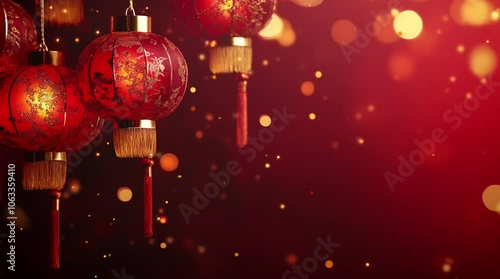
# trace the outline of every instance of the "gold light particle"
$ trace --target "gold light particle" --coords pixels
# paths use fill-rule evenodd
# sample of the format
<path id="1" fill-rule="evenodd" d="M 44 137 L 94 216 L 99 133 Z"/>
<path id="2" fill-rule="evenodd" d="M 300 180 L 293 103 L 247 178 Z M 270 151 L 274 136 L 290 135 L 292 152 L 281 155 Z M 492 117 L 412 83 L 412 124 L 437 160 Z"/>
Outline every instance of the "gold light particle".
<path id="1" fill-rule="evenodd" d="M 369 268 L 371 265 L 369 262 L 366 262 L 365 265 L 365 267 Z"/>
<path id="2" fill-rule="evenodd" d="M 262 61 L 262 65 L 264 66 L 268 66 L 269 64 L 269 60 L 266 59 Z"/>
<path id="3" fill-rule="evenodd" d="M 356 140 L 358 144 L 362 145 L 363 143 L 364 145 L 365 141 L 363 138 L 359 137 L 360 138 L 356 138 L 358 139 Z"/>
<path id="4" fill-rule="evenodd" d="M 161 250 L 162 249 L 166 249 L 167 248 L 167 244 L 164 242 L 163 241 L 160 245 Z"/>
<path id="5" fill-rule="evenodd" d="M 75 43 L 79 43 L 80 42 L 80 38 L 76 37 L 75 36 L 74 41 Z"/>
<path id="6" fill-rule="evenodd" d="M 214 115 L 212 113 L 208 113 L 205 115 L 205 119 L 210 122 L 214 120 Z"/>
<path id="7" fill-rule="evenodd" d="M 206 58 L 205 54 L 201 53 L 203 54 L 199 54 L 198 58 L 200 61 L 204 61 Z"/>
<path id="8" fill-rule="evenodd" d="M 281 157 L 282 156 L 278 155 L 276 157 L 277 160 L 281 159 Z"/>
<path id="9" fill-rule="evenodd" d="M 241 255 L 237 252 L 235 252 L 234 255 L 234 257 L 238 257 Z"/>
<path id="10" fill-rule="evenodd" d="M 196 106 L 192 105 L 190 108 L 190 110 L 191 112 L 195 112 L 196 110 Z"/>
<path id="11" fill-rule="evenodd" d="M 259 122 L 262 127 L 269 127 L 271 125 L 272 121 L 271 117 L 269 115 L 265 114 L 264 114 L 259 117 Z"/>
<path id="12" fill-rule="evenodd" d="M 55 41 L 57 43 L 61 42 L 60 41 L 60 38 L 56 38 Z"/>
<path id="13" fill-rule="evenodd" d="M 484 77 L 492 73 L 496 70 L 498 61 L 497 60 L 497 55 L 494 49 L 487 45 L 479 45 L 473 49 L 469 55 L 469 67 L 472 72 L 478 77 Z"/>
<path id="14" fill-rule="evenodd" d="M 357 29 L 353 22 L 348 19 L 339 19 L 333 24 L 330 31 L 330 35 L 333 40 L 340 45 L 347 45 L 351 44 L 356 38 L 357 36 Z"/>
<path id="15" fill-rule="evenodd" d="M 486 188 L 483 192 L 482 197 L 483 202 L 486 208 L 490 210 L 495 212 L 500 213 L 500 185 L 491 185 Z"/>
<path id="16" fill-rule="evenodd" d="M 496 10 L 491 12 L 491 20 L 495 22 L 500 20 L 500 10 L 498 9 Z"/>
<path id="17" fill-rule="evenodd" d="M 281 205 L 280 203 L 280 209 L 283 210 L 284 210 L 286 206 L 285 205 L 283 202 Z"/>
<path id="18" fill-rule="evenodd" d="M 451 265 L 448 263 L 446 263 L 442 265 L 442 269 L 444 273 L 449 273 L 451 270 Z"/>
<path id="19" fill-rule="evenodd" d="M 450 76 L 450 79 L 449 79 L 451 83 L 455 83 L 456 81 L 456 77 L 454 76 Z"/>
<path id="20" fill-rule="evenodd" d="M 268 169 L 271 167 L 270 163 L 265 163 L 265 168 Z"/>
<path id="21" fill-rule="evenodd" d="M 316 71 L 315 73 L 315 77 L 318 79 L 322 78 L 323 74 L 321 71 Z"/>
<path id="22" fill-rule="evenodd" d="M 196 88 L 194 87 L 190 87 L 190 93 L 196 93 Z"/>
<path id="23" fill-rule="evenodd" d="M 400 12 L 398 9 L 394 8 L 390 10 L 390 12 L 393 17 L 397 16 Z"/>
<path id="24" fill-rule="evenodd" d="M 394 19 L 393 26 L 395 31 L 401 38 L 409 40 L 414 39 L 419 36 L 422 31 L 423 27 L 423 23 L 421 18 L 419 14 L 414 11 L 410 10 L 406 10 L 396 15 Z"/>
<path id="25" fill-rule="evenodd" d="M 370 112 L 374 112 L 375 110 L 375 106 L 371 104 L 372 105 L 368 105 L 367 110 Z"/>
<path id="26" fill-rule="evenodd" d="M 131 200 L 133 195 L 132 190 L 128 187 L 122 187 L 117 190 L 117 196 L 119 200 L 123 202 L 127 202 Z M 90 215 L 89 216 L 90 218 Z"/>
<path id="27" fill-rule="evenodd" d="M 472 99 L 473 96 L 471 92 L 467 92 L 466 94 L 466 98 L 468 99 Z"/>
<path id="28" fill-rule="evenodd" d="M 333 261 L 329 260 L 328 259 L 325 263 L 325 267 L 329 269 L 333 267 Z"/>
<path id="29" fill-rule="evenodd" d="M 95 33 L 96 35 L 100 35 L 100 30 L 96 30 Z"/>
<path id="30" fill-rule="evenodd" d="M 457 46 L 457 52 L 460 53 L 464 53 L 465 49 L 465 46 L 461 44 Z"/>
<path id="31" fill-rule="evenodd" d="M 311 120 L 315 120 L 316 118 L 316 114 L 314 113 L 310 113 L 309 116 L 310 121 Z"/>
<path id="32" fill-rule="evenodd" d="M 96 152 L 95 155 L 96 157 L 100 157 L 101 155 L 101 153 L 100 152 Z"/>

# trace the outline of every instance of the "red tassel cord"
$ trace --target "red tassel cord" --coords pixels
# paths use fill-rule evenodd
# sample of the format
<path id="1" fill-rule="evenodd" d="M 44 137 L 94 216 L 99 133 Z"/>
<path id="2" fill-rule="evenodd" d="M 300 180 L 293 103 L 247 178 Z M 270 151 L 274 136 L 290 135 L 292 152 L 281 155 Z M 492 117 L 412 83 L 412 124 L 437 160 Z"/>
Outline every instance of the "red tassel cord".
<path id="1" fill-rule="evenodd" d="M 236 122 L 236 137 L 237 147 L 241 148 L 246 146 L 248 143 L 248 134 L 247 97 L 247 85 L 249 78 L 249 74 L 238 74 L 237 78 L 238 78 L 237 116 Z"/>
<path id="2" fill-rule="evenodd" d="M 144 158 L 142 161 L 145 167 L 144 180 L 144 189 L 143 212 L 143 229 L 144 237 L 153 237 L 153 200 L 152 177 L 152 167 L 154 164 L 154 160 L 151 158 Z"/>
<path id="3" fill-rule="evenodd" d="M 51 192 L 52 204 L 50 226 L 50 269 L 60 269 L 60 207 L 59 209 L 60 202 L 61 192 L 57 190 Z"/>

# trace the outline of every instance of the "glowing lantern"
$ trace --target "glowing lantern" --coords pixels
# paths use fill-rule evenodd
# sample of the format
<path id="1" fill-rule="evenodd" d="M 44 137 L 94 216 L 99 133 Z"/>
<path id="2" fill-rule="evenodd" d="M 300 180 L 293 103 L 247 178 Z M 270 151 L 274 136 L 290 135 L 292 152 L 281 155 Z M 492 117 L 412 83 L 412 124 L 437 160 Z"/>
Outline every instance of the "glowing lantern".
<path id="1" fill-rule="evenodd" d="M 0 0 L 0 7 L 1 11 L 0 22 L 0 47 L 1 51 L 0 56 L 0 75 L 3 76 L 12 70 L 21 65 L 25 62 L 26 54 L 27 52 L 35 50 L 37 41 L 37 35 L 35 25 L 32 19 L 27 11 L 17 4 L 9 0 Z"/>
<path id="2" fill-rule="evenodd" d="M 147 16 L 136 15 L 130 0 L 131 4 L 124 16 L 116 16 L 111 18 L 111 32 L 96 39 L 87 46 L 82 53 L 77 64 L 78 82 L 87 105 L 97 111 L 101 116 L 115 121 L 114 140 L 114 146 L 117 157 L 122 158 L 142 158 L 145 166 L 144 187 L 144 234 L 147 238 L 152 236 L 152 172 L 153 158 L 157 151 L 156 132 L 156 121 L 169 115 L 178 107 L 186 91 L 188 76 L 187 64 L 180 50 L 170 41 L 164 37 L 151 32 L 151 18 Z M 130 11 L 134 15 L 127 15 Z"/>
<path id="3" fill-rule="evenodd" d="M 61 196 L 60 192 L 66 182 L 66 152 L 78 150 L 89 144 L 99 133 L 104 122 L 96 113 L 86 109 L 81 98 L 76 79 L 76 71 L 63 66 L 65 57 L 59 52 L 40 51 L 29 53 L 29 65 L 19 68 L 3 80 L 0 89 L 0 143 L 12 148 L 26 151 L 22 182 L 24 190 L 49 190 L 53 199 L 53 205 L 51 213 L 51 268 L 59 269 L 59 201 Z"/>
<path id="4" fill-rule="evenodd" d="M 206 45 L 209 49 L 209 68 L 213 74 L 237 74 L 238 86 L 236 141 L 238 147 L 246 146 L 248 142 L 247 137 L 247 85 L 252 69 L 252 41 L 250 37 L 257 35 L 266 25 L 272 17 L 276 0 L 173 0 L 174 7 L 179 20 L 183 23 L 187 30 L 195 35 L 207 40 Z"/>

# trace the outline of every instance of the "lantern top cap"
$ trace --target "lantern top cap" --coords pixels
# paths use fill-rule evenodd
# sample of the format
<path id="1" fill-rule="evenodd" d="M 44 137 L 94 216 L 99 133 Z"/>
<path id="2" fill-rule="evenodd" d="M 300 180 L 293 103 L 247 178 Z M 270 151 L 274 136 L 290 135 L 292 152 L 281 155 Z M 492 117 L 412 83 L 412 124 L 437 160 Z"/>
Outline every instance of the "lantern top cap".
<path id="1" fill-rule="evenodd" d="M 216 40 L 212 40 L 208 41 L 205 42 L 205 45 L 211 48 L 222 46 L 229 46 L 246 47 L 250 47 L 252 46 L 252 42 L 251 38 L 243 37 L 224 37 Z"/>
<path id="2" fill-rule="evenodd" d="M 142 15 L 125 15 L 123 16 L 115 16 L 111 17 L 111 32 L 151 32 L 151 17 Z"/>
<path id="3" fill-rule="evenodd" d="M 64 66 L 65 64 L 65 56 L 63 52 L 59 51 L 34 51 L 32 52 L 28 52 L 28 64 L 36 66 L 37 65 L 43 65 Z"/>

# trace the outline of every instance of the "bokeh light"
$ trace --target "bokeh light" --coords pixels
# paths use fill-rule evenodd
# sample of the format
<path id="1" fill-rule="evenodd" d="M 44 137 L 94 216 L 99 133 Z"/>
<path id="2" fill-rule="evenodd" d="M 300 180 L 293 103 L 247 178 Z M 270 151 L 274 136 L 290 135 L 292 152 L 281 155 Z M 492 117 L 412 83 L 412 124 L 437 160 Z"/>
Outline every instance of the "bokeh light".
<path id="1" fill-rule="evenodd" d="M 450 7 L 450 14 L 456 23 L 463 25 L 480 26 L 488 24 L 493 22 L 495 17 L 494 12 L 495 12 L 494 8 L 490 2 L 485 0 L 454 0 Z"/>
<path id="2" fill-rule="evenodd" d="M 283 31 L 279 37 L 278 36 L 277 41 L 281 46 L 285 47 L 289 47 L 293 45 L 295 43 L 296 39 L 296 35 L 291 23 L 287 20 L 282 18 L 283 22 Z"/>
<path id="3" fill-rule="evenodd" d="M 333 267 L 333 261 L 329 260 L 328 260 L 326 261 L 325 262 L 325 267 L 329 269 Z"/>
<path id="4" fill-rule="evenodd" d="M 474 75 L 478 77 L 484 77 L 492 73 L 496 70 L 498 61 L 497 60 L 497 55 L 494 49 L 487 45 L 479 45 L 472 50 L 469 55 L 469 66 Z"/>
<path id="5" fill-rule="evenodd" d="M 304 96 L 309 96 L 313 95 L 315 90 L 315 84 L 309 81 L 306 81 L 302 83 L 300 88 L 301 92 Z"/>
<path id="6" fill-rule="evenodd" d="M 409 40 L 414 39 L 419 36 L 422 31 L 423 27 L 423 22 L 420 16 L 417 12 L 410 10 L 405 11 L 401 12 L 395 16 L 393 24 L 395 33 L 402 38 Z"/>
<path id="7" fill-rule="evenodd" d="M 291 253 L 291 254 L 286 255 L 285 260 L 288 265 L 293 265 L 297 264 L 298 260 L 298 258 L 296 254 Z"/>
<path id="8" fill-rule="evenodd" d="M 259 117 L 259 122 L 261 126 L 265 127 L 269 127 L 271 125 L 272 121 L 271 117 L 269 115 L 265 114 L 264 114 Z"/>
<path id="9" fill-rule="evenodd" d="M 482 198 L 483 202 L 487 209 L 491 210 L 492 211 L 500 213 L 500 185 L 490 185 L 483 191 Z"/>
<path id="10" fill-rule="evenodd" d="M 415 74 L 416 66 L 414 60 L 412 57 L 404 53 L 393 53 L 389 59 L 388 64 L 388 70 L 392 78 L 397 81 L 402 81 L 410 79 Z"/>
<path id="11" fill-rule="evenodd" d="M 375 18 L 375 22 L 378 27 L 377 32 L 375 32 L 375 36 L 378 41 L 382 43 L 389 44 L 393 43 L 399 40 L 401 38 L 394 32 L 394 15 L 388 12 L 383 13 L 379 13 Z"/>
<path id="12" fill-rule="evenodd" d="M 350 20 L 346 19 L 342 19 L 335 21 L 331 29 L 331 36 L 333 40 L 337 43 L 341 45 L 346 45 L 350 44 L 356 39 L 357 35 L 356 26 Z"/>
<path id="13" fill-rule="evenodd" d="M 259 36 L 264 39 L 270 40 L 273 39 L 280 37 L 283 32 L 284 28 L 284 23 L 282 19 L 276 14 L 273 14 L 270 21 L 266 26 L 266 27 L 259 32 Z"/>
<path id="14" fill-rule="evenodd" d="M 163 170 L 167 172 L 171 172 L 176 170 L 179 164 L 179 160 L 177 156 L 175 154 L 171 153 L 167 153 L 163 155 L 162 155 L 159 162 L 160 162 L 160 166 Z"/>
<path id="15" fill-rule="evenodd" d="M 80 180 L 75 178 L 72 178 L 67 181 L 67 188 L 71 194 L 78 194 L 81 190 L 81 182 Z"/>
<path id="16" fill-rule="evenodd" d="M 124 187 L 126 186 L 119 188 L 117 191 L 117 196 L 120 201 L 125 202 L 129 202 L 132 198 L 133 195 L 132 190 L 128 187 Z"/>

